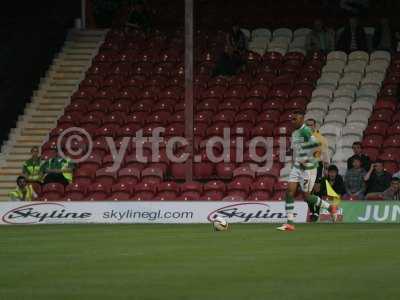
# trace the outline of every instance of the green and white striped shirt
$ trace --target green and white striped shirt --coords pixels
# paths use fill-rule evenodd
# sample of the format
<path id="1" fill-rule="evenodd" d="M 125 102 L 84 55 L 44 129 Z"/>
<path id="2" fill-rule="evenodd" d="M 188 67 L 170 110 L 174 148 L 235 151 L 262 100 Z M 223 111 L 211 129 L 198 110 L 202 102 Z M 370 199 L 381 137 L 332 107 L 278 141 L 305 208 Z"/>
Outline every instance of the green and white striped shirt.
<path id="1" fill-rule="evenodd" d="M 298 168 L 303 168 L 307 170 L 314 169 L 318 167 L 318 160 L 315 156 L 316 151 L 317 151 L 320 144 L 317 139 L 313 135 L 312 130 L 304 124 L 298 129 L 292 133 L 292 137 L 293 161 L 293 165 Z"/>

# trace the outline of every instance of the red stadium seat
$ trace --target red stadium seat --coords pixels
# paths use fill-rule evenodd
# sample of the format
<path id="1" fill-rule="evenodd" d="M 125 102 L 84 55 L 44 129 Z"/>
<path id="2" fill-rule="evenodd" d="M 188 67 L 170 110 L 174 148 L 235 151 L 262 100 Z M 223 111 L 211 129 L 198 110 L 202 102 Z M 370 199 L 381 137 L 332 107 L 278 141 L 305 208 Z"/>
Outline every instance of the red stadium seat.
<path id="1" fill-rule="evenodd" d="M 110 186 L 115 182 L 116 178 L 116 172 L 112 172 L 106 168 L 103 168 L 96 171 L 96 175 L 95 176 L 96 182 L 100 183 L 106 186 Z"/>
<path id="2" fill-rule="evenodd" d="M 277 192 L 286 191 L 288 186 L 288 182 L 284 181 L 277 180 L 274 185 L 274 190 Z"/>
<path id="3" fill-rule="evenodd" d="M 259 192 L 257 191 L 272 193 L 273 189 L 274 191 L 274 187 L 276 180 L 276 179 L 272 177 L 263 177 L 265 178 L 260 178 L 255 181 L 251 186 L 251 190 L 254 191 Z"/>
<path id="4" fill-rule="evenodd" d="M 84 161 L 80 163 L 80 169 L 83 170 L 83 169 L 87 171 L 86 172 L 93 174 L 94 174 L 96 170 L 100 168 L 102 164 L 102 158 L 100 155 L 96 154 L 92 154 Z"/>
<path id="5" fill-rule="evenodd" d="M 383 137 L 380 135 L 368 135 L 370 136 L 365 136 L 362 142 L 363 149 L 367 147 L 370 148 L 381 148 L 381 147 L 383 143 Z"/>
<path id="6" fill-rule="evenodd" d="M 378 109 L 380 110 L 375 110 L 369 120 L 370 122 L 379 121 L 390 123 L 392 119 L 393 113 L 393 111 L 388 109 Z"/>
<path id="7" fill-rule="evenodd" d="M 364 135 L 380 135 L 385 136 L 388 129 L 389 125 L 387 122 L 377 121 L 378 122 L 374 122 L 370 123 L 364 133 Z"/>
<path id="8" fill-rule="evenodd" d="M 400 135 L 392 135 L 394 136 L 389 136 L 384 142 L 383 144 L 383 148 L 400 148 Z"/>
<path id="9" fill-rule="evenodd" d="M 378 148 L 364 147 L 363 149 L 363 153 L 369 157 L 371 161 L 376 161 L 379 155 L 379 150 Z"/>
<path id="10" fill-rule="evenodd" d="M 244 167 L 239 167 L 234 170 L 233 173 L 233 180 L 239 180 L 244 184 L 248 186 L 250 186 L 255 178 L 255 172 L 251 168 L 247 166 L 242 166 Z"/>
<path id="11" fill-rule="evenodd" d="M 42 189 L 41 197 L 40 198 L 44 201 L 61 201 L 64 196 L 64 187 L 62 184 L 58 183 L 48 183 L 43 186 Z"/>
<path id="12" fill-rule="evenodd" d="M 147 183 L 154 185 L 158 184 L 159 183 L 163 180 L 163 172 L 161 168 L 152 167 L 148 167 L 148 168 L 143 169 L 141 173 L 142 182 Z"/>
<path id="13" fill-rule="evenodd" d="M 86 199 L 90 201 L 96 201 L 107 200 L 108 197 L 110 193 L 111 186 L 107 186 L 102 184 L 103 183 L 96 183 L 98 182 L 91 184 L 89 187 L 89 194 Z"/>
<path id="14" fill-rule="evenodd" d="M 85 197 L 87 190 L 87 186 L 89 185 L 84 184 L 80 184 L 76 182 L 73 183 L 68 185 L 65 189 L 65 195 L 64 199 L 67 201 L 82 201 L 86 198 Z"/>
<path id="15" fill-rule="evenodd" d="M 272 200 L 277 201 L 285 201 L 286 193 L 285 191 L 279 191 L 275 192 L 272 198 Z"/>
<path id="16" fill-rule="evenodd" d="M 266 191 L 253 191 L 255 192 L 251 192 L 251 193 L 247 199 L 247 200 L 252 201 L 270 201 L 271 199 L 271 193 L 270 193 Z"/>
<path id="17" fill-rule="evenodd" d="M 397 162 L 393 161 L 385 161 L 384 164 L 384 170 L 385 170 L 391 174 L 393 175 L 394 174 L 399 171 L 399 166 Z"/>
<path id="18" fill-rule="evenodd" d="M 282 99 L 274 98 L 273 98 L 268 101 L 264 103 L 262 109 L 265 111 L 273 110 L 282 111 L 284 108 L 284 101 L 280 100 Z"/>
<path id="19" fill-rule="evenodd" d="M 236 163 L 232 162 L 221 162 L 216 165 L 216 172 L 218 177 L 222 179 L 228 179 L 232 178 L 234 169 L 236 168 Z"/>
<path id="20" fill-rule="evenodd" d="M 120 169 L 118 172 L 118 182 L 133 186 L 137 184 L 139 182 L 140 178 L 140 170 L 135 168 L 131 168 L 127 167 L 127 168 Z"/>

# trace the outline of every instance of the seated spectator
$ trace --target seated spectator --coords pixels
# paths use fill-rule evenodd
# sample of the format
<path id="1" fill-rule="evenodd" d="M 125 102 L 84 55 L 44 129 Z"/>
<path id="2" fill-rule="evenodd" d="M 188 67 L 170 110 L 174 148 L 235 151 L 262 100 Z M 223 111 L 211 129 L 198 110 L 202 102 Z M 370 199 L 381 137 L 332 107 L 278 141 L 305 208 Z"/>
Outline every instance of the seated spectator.
<path id="1" fill-rule="evenodd" d="M 396 172 L 393 176 L 393 178 L 399 179 L 400 181 L 400 171 Z"/>
<path id="2" fill-rule="evenodd" d="M 369 0 L 341 0 L 340 2 L 340 6 L 343 11 L 348 15 L 358 15 L 358 16 L 362 15 L 368 10 L 369 6 Z"/>
<path id="3" fill-rule="evenodd" d="M 389 188 L 391 182 L 392 176 L 389 172 L 385 171 L 383 165 L 383 161 L 376 161 L 375 163 L 371 165 L 370 169 L 367 174 L 365 178 L 367 182 L 367 197 L 371 197 L 376 194 L 378 193 L 382 193 L 383 192 Z"/>
<path id="4" fill-rule="evenodd" d="M 56 156 L 52 158 L 45 162 L 42 166 L 43 172 L 45 175 L 43 182 L 44 184 L 51 183 L 60 183 L 66 186 L 67 185 L 72 182 L 73 178 L 73 165 L 71 161 L 63 158 L 59 155 L 59 151 L 56 151 Z"/>
<path id="5" fill-rule="evenodd" d="M 350 157 L 347 161 L 347 168 L 350 169 L 353 167 L 353 160 L 356 158 L 360 159 L 362 168 L 367 172 L 370 168 L 370 160 L 368 156 L 362 153 L 362 146 L 361 142 L 354 142 L 352 146 L 352 149 L 354 153 L 354 155 Z"/>
<path id="6" fill-rule="evenodd" d="M 321 197 L 327 197 L 327 191 L 326 182 L 327 180 L 337 194 L 342 196 L 346 193 L 346 189 L 342 176 L 338 174 L 338 168 L 334 165 L 332 165 L 328 167 L 328 172 L 327 176 L 323 177 L 321 184 L 321 189 L 319 195 Z"/>
<path id="7" fill-rule="evenodd" d="M 375 30 L 375 32 L 373 38 L 373 46 L 374 50 L 383 50 L 391 52 L 393 52 L 396 47 L 397 47 L 397 43 L 396 34 L 398 35 L 400 33 L 395 32 L 392 28 L 390 24 L 389 19 L 385 18 L 381 18 L 380 24 Z"/>
<path id="8" fill-rule="evenodd" d="M 354 17 L 349 19 L 349 23 L 345 27 L 339 38 L 338 42 L 337 49 L 348 53 L 359 50 L 363 51 L 367 51 L 367 46 L 366 35 L 363 27 L 359 23 L 358 19 Z"/>
<path id="9" fill-rule="evenodd" d="M 346 197 L 354 197 L 359 199 L 363 199 L 366 189 L 365 177 L 367 173 L 361 166 L 361 162 L 360 158 L 356 157 L 352 160 L 353 167 L 347 170 L 345 177 Z"/>
<path id="10" fill-rule="evenodd" d="M 23 174 L 26 179 L 29 183 L 38 182 L 36 183 L 41 183 L 43 179 L 43 173 L 42 164 L 45 162 L 40 158 L 39 153 L 39 147 L 35 146 L 31 148 L 31 158 L 24 163 L 23 168 Z"/>
<path id="11" fill-rule="evenodd" d="M 319 19 L 314 22 L 313 30 L 307 35 L 306 42 L 306 48 L 307 52 L 315 52 L 319 51 L 325 53 L 327 53 L 334 50 L 334 45 L 335 41 L 334 36 L 334 31 L 330 29 L 326 29 L 323 24 L 322 20 Z"/>
<path id="12" fill-rule="evenodd" d="M 151 29 L 151 19 L 149 10 L 147 9 L 145 5 L 142 1 L 138 1 L 138 2 L 133 4 L 130 9 L 130 11 L 126 25 L 127 29 L 128 28 L 138 29 L 148 33 Z"/>
<path id="13" fill-rule="evenodd" d="M 34 190 L 32 186 L 33 185 L 28 184 L 26 178 L 23 176 L 19 176 L 16 181 L 17 185 L 16 189 L 12 192 L 9 195 L 12 201 L 32 201 L 37 199 L 37 195 Z"/>
<path id="14" fill-rule="evenodd" d="M 245 36 L 238 25 L 233 25 L 231 32 L 227 34 L 226 40 L 226 44 L 223 52 L 217 61 L 215 68 L 213 72 L 213 76 L 232 76 L 239 73 L 244 67 L 245 62 L 243 58 L 247 48 L 247 42 Z"/>
<path id="15" fill-rule="evenodd" d="M 238 55 L 242 55 L 246 52 L 247 48 L 247 39 L 237 23 L 238 22 L 234 22 L 230 32 L 227 34 L 226 39 L 226 44 L 232 49 L 233 53 Z"/>
<path id="16" fill-rule="evenodd" d="M 391 182 L 390 187 L 381 194 L 381 198 L 384 200 L 400 200 L 400 180 L 397 178 L 392 178 Z"/>

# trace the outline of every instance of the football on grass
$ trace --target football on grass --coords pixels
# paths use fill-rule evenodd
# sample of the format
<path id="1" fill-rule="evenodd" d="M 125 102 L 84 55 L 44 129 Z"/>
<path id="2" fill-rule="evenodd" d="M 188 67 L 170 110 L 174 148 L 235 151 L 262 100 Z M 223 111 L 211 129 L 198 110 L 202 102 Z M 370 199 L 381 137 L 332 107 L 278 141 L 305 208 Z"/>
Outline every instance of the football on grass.
<path id="1" fill-rule="evenodd" d="M 213 222 L 213 226 L 215 231 L 225 231 L 227 230 L 229 226 L 226 220 L 220 217 L 217 217 Z"/>

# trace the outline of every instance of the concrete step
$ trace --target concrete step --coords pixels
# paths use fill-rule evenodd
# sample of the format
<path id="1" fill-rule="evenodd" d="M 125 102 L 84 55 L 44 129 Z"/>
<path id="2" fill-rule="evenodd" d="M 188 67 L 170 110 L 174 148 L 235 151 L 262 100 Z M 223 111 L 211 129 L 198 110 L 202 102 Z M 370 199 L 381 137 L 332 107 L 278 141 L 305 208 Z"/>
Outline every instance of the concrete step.
<path id="1" fill-rule="evenodd" d="M 10 200 L 8 196 L 2 195 L 0 193 L 0 202 L 9 201 Z"/>
<path id="2" fill-rule="evenodd" d="M 67 48 L 63 50 L 64 53 L 69 54 L 92 54 L 93 52 L 96 47 L 92 47 L 94 48 Z"/>
<path id="3" fill-rule="evenodd" d="M 61 99 L 65 99 L 70 97 L 71 96 L 71 92 L 61 91 L 51 90 L 53 91 L 46 91 L 43 96 L 44 98 L 53 99 L 57 98 Z"/>
<path id="4" fill-rule="evenodd" d="M 35 102 L 41 105 L 52 105 L 50 104 L 59 105 L 63 105 L 65 106 L 69 101 L 69 97 L 65 97 L 55 98 L 52 97 L 50 98 L 46 96 L 42 96 L 44 97 L 38 97 L 38 100 Z"/>
<path id="5" fill-rule="evenodd" d="M 22 161 L 26 161 L 27 160 L 31 157 L 30 153 L 25 153 L 23 154 L 11 154 L 6 158 L 6 162 L 18 161 L 18 162 Z"/>
<path id="6" fill-rule="evenodd" d="M 42 111 L 30 109 L 26 112 L 29 113 L 33 120 L 34 119 L 39 118 L 37 119 L 45 118 L 54 117 L 52 118 L 57 118 L 60 112 L 55 111 L 51 111 L 45 110 L 47 111 Z"/>
<path id="7" fill-rule="evenodd" d="M 41 103 L 38 105 L 37 105 L 36 109 L 42 111 L 58 111 L 63 110 L 65 106 L 65 102 L 61 103 Z"/>
<path id="8" fill-rule="evenodd" d="M 63 92 L 71 94 L 74 90 L 75 88 L 75 86 L 67 85 L 59 85 L 55 83 L 54 84 L 50 84 L 47 89 L 47 92 Z"/>
<path id="9" fill-rule="evenodd" d="M 26 121 L 33 124 L 37 124 L 37 128 L 39 128 L 43 126 L 44 127 L 55 125 L 58 118 L 54 117 L 49 117 L 35 118 L 29 117 L 31 118 Z"/>
<path id="10" fill-rule="evenodd" d="M 22 165 L 20 165 L 16 168 L 7 168 L 3 167 L 0 171 L 0 177 L 7 176 L 13 176 L 15 177 L 21 175 L 22 171 Z"/>
<path id="11" fill-rule="evenodd" d="M 71 29 L 68 34 L 67 40 L 69 40 L 71 38 L 81 38 L 90 37 L 94 38 L 95 37 L 100 39 L 100 38 L 104 37 L 107 31 L 108 30 L 83 30 Z"/>
<path id="12" fill-rule="evenodd" d="M 58 66 L 54 68 L 51 70 L 57 71 L 59 73 L 77 73 L 81 74 L 83 72 L 83 68 L 79 66 L 80 67 L 74 66 Z"/>
<path id="13" fill-rule="evenodd" d="M 49 129 L 33 128 L 25 128 L 21 129 L 22 133 L 20 134 L 27 135 L 38 136 L 43 137 L 47 136 L 48 132 L 49 134 Z"/>
<path id="14" fill-rule="evenodd" d="M 15 182 L 14 183 L 15 185 L 16 176 L 12 175 L 3 175 L 5 176 L 1 176 L 0 179 L 0 184 L 3 183 Z M 0 171 L 1 173 L 1 169 Z"/>
<path id="15" fill-rule="evenodd" d="M 80 73 L 72 73 L 54 72 L 49 72 L 49 74 L 48 75 L 51 80 L 62 80 L 66 79 L 69 80 L 73 80 L 77 82 L 79 82 L 81 78 L 82 74 Z"/>
<path id="16" fill-rule="evenodd" d="M 62 86 L 75 87 L 77 85 L 77 81 L 73 79 L 61 78 L 53 78 L 49 80 L 51 86 Z"/>
<path id="17" fill-rule="evenodd" d="M 11 153 L 9 154 L 12 155 L 26 155 L 27 153 L 30 154 L 30 150 L 32 150 L 28 147 L 16 147 L 18 148 L 13 148 Z M 38 146 L 38 144 L 35 145 Z M 1 182 L 1 177 L 0 180 Z"/>
<path id="18" fill-rule="evenodd" d="M 86 68 L 89 62 L 88 60 L 64 60 L 60 62 L 59 62 L 58 66 L 63 67 L 73 66 L 77 67 Z"/>
<path id="19" fill-rule="evenodd" d="M 38 146 L 42 144 L 44 139 L 42 138 L 44 137 L 36 136 L 20 136 L 16 138 L 16 142 L 14 146 L 14 148 L 25 148 L 29 150 L 26 152 L 30 152 L 30 148 L 34 146 Z"/>
<path id="20" fill-rule="evenodd" d="M 0 189 L 6 190 L 10 190 L 15 188 L 16 186 L 16 178 L 12 181 L 4 182 L 0 182 Z"/>
<path id="21" fill-rule="evenodd" d="M 23 161 L 10 161 L 6 162 L 2 167 L 2 170 L 8 170 L 21 169 L 22 167 L 22 165 Z"/>
<path id="22" fill-rule="evenodd" d="M 29 135 L 31 131 L 32 132 L 36 132 L 39 130 L 47 134 L 48 133 L 54 128 L 56 123 L 52 124 L 53 123 L 38 123 L 40 124 L 32 123 L 27 123 L 27 124 L 22 126 L 25 126 L 21 128 L 21 134 L 24 135 Z"/>

